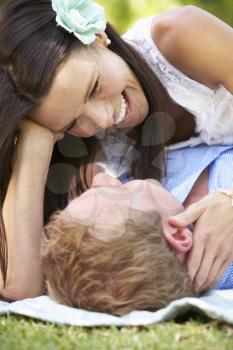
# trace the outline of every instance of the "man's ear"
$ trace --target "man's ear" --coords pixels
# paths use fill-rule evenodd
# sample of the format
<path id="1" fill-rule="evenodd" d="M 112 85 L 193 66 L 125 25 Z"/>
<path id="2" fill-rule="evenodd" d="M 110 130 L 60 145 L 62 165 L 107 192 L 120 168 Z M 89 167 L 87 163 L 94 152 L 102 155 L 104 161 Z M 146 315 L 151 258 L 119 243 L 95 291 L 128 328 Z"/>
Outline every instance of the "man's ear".
<path id="1" fill-rule="evenodd" d="M 192 235 L 189 229 L 187 228 L 178 228 L 170 227 L 166 225 L 163 229 L 164 237 L 167 243 L 174 252 L 179 253 L 186 253 L 191 249 L 192 245 Z"/>

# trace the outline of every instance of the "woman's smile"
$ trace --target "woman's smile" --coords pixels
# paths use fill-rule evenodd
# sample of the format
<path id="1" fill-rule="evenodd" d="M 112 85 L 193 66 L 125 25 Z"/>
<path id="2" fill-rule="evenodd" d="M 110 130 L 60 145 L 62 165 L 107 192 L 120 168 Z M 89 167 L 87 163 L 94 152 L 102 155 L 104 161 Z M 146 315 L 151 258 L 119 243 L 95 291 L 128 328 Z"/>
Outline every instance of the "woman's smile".
<path id="1" fill-rule="evenodd" d="M 83 49 L 72 54 L 59 68 L 55 77 L 49 93 L 42 101 L 41 105 L 37 109 L 33 117 L 36 122 L 56 132 L 64 132 L 81 137 L 89 137 L 93 135 L 98 131 L 110 128 L 115 124 L 119 128 L 133 127 L 141 123 L 147 117 L 149 108 L 147 100 L 143 90 L 137 78 L 123 59 L 99 43 L 95 43 L 87 49 Z"/>
<path id="2" fill-rule="evenodd" d="M 136 112 L 136 108 L 135 108 L 131 98 L 129 94 L 128 94 L 126 90 L 125 89 L 123 93 L 125 105 L 125 114 L 123 118 L 119 121 L 117 122 L 117 126 L 120 128 L 135 126 L 137 122 L 136 121 L 137 116 Z"/>

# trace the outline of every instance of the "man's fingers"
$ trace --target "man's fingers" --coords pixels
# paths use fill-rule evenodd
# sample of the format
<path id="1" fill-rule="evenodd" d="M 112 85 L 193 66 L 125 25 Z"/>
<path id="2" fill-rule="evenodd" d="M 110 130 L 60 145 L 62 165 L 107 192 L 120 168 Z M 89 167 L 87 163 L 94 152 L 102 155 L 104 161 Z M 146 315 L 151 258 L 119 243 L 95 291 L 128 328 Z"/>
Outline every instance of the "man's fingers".
<path id="1" fill-rule="evenodd" d="M 193 247 L 188 255 L 187 262 L 187 264 L 188 272 L 192 280 L 194 279 L 200 267 L 203 257 L 205 247 L 201 240 L 196 239 L 196 241 L 194 237 L 194 242 Z"/>
<path id="2" fill-rule="evenodd" d="M 220 248 L 216 251 L 216 258 L 214 262 L 210 272 L 207 280 L 203 288 L 207 290 L 213 287 L 222 277 L 224 273 L 230 264 L 232 263 L 233 259 L 232 247 L 226 242 L 222 242 L 224 243 L 219 243 L 216 245 Z M 218 254 L 220 250 L 225 252 L 224 256 Z"/>
<path id="3" fill-rule="evenodd" d="M 188 255 L 187 262 L 187 266 L 189 274 L 193 281 L 203 261 L 203 258 L 208 241 L 210 236 L 209 231 L 205 231 L 203 232 L 202 220 L 200 219 L 195 225 L 192 237 L 193 239 L 193 244 L 191 249 Z"/>
<path id="4" fill-rule="evenodd" d="M 198 220 L 199 218 L 203 213 L 205 209 L 205 206 L 202 205 L 201 201 L 191 205 L 190 207 L 183 212 L 175 216 L 169 217 L 168 220 L 170 224 L 176 227 L 183 227 L 192 224 Z"/>
<path id="5" fill-rule="evenodd" d="M 222 265 L 223 258 L 218 254 L 219 252 L 219 247 L 220 246 L 216 245 L 216 241 L 209 239 L 209 237 L 212 237 L 210 233 L 209 236 L 208 235 L 202 240 L 207 243 L 205 243 L 205 249 L 201 263 L 201 265 L 195 277 L 195 283 L 194 281 L 195 289 L 198 291 L 204 291 L 203 287 L 208 283 L 212 282 L 210 278 L 214 279 L 214 277 L 219 270 Z"/>
<path id="6" fill-rule="evenodd" d="M 215 256 L 215 255 L 210 253 L 208 254 L 204 254 L 201 266 L 195 277 L 194 283 L 195 289 L 198 292 L 200 292 L 204 290 L 203 286 L 207 283 L 212 266 L 214 264 Z"/>
<path id="7" fill-rule="evenodd" d="M 216 259 L 211 270 L 207 280 L 205 284 L 203 285 L 202 290 L 202 291 L 206 291 L 212 288 L 215 284 L 219 282 L 223 275 L 230 262 L 229 261 L 228 259 L 227 259 L 223 261 L 221 260 L 223 259 L 220 258 Z"/>

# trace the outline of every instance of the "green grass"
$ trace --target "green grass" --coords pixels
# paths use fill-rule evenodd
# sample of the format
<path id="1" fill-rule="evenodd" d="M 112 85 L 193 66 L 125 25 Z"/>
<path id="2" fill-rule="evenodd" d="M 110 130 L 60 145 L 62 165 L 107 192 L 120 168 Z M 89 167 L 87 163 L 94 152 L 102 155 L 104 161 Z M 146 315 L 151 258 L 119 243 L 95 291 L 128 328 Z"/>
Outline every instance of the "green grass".
<path id="1" fill-rule="evenodd" d="M 37 321 L 27 318 L 16 316 L 4 316 L 0 317 L 0 350 L 7 350 L 93 350 L 101 350 L 105 349 L 118 350 L 118 349 L 127 350 L 145 349 L 177 350 L 232 350 L 233 346 L 233 327 L 223 323 L 210 320 L 195 313 L 191 313 L 188 318 L 179 319 L 174 322 L 161 323 L 149 327 L 107 328 L 98 328 L 90 329 L 79 327 L 72 327 L 56 325 Z"/>

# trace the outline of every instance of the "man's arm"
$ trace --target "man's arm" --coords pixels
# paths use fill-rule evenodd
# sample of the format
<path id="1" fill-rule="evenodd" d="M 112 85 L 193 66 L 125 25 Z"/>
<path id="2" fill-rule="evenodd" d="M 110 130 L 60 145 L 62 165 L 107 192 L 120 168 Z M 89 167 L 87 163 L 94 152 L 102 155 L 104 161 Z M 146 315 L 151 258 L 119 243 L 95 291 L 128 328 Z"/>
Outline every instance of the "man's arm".
<path id="1" fill-rule="evenodd" d="M 180 70 L 192 78 L 212 88 L 220 84 L 224 85 L 233 94 L 233 29 L 228 25 L 216 17 L 205 11 L 194 6 L 185 6 L 165 13 L 155 19 L 152 29 L 152 36 L 158 48 L 169 61 Z"/>

